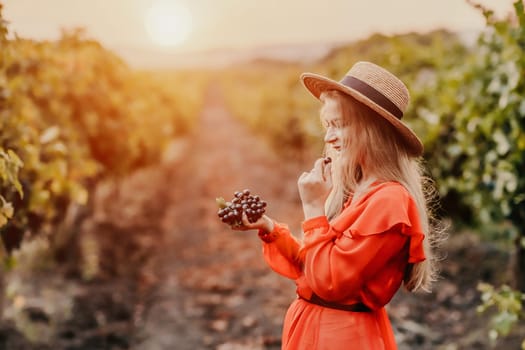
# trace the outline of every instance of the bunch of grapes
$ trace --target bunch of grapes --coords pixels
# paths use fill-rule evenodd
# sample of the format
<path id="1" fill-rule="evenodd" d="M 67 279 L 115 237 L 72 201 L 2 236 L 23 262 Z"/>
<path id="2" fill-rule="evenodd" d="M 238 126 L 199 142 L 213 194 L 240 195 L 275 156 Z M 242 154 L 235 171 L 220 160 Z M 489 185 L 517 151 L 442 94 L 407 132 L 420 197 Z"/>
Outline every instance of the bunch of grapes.
<path id="1" fill-rule="evenodd" d="M 250 223 L 254 223 L 264 215 L 267 203 L 261 200 L 258 195 L 252 195 L 248 189 L 241 191 L 237 191 L 234 193 L 234 197 L 230 202 L 226 202 L 222 197 L 216 199 L 219 206 L 218 215 L 223 222 L 231 226 L 237 226 L 242 225 L 242 217 L 243 213 L 246 213 L 247 218 Z"/>

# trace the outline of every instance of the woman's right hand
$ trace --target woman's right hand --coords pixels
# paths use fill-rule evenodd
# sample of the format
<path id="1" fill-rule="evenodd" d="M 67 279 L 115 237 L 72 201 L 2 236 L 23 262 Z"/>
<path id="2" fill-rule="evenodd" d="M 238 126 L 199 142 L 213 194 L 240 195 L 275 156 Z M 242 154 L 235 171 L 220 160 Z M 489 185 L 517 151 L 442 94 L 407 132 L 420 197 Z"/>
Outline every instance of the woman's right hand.
<path id="1" fill-rule="evenodd" d="M 325 158 L 319 158 L 315 163 L 313 169 L 309 172 L 305 172 L 298 178 L 298 186 L 299 192 L 303 206 L 303 210 L 305 215 L 305 219 L 314 217 L 324 215 L 324 205 L 332 188 L 331 163 L 329 162 L 325 164 Z"/>

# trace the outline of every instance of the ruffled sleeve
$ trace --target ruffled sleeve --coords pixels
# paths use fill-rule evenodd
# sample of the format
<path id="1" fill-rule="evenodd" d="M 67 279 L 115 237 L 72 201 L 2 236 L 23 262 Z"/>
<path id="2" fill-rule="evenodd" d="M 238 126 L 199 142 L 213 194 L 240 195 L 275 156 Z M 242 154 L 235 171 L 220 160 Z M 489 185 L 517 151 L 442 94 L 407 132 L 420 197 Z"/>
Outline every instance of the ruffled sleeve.
<path id="1" fill-rule="evenodd" d="M 346 230 L 351 237 L 360 237 L 373 235 L 382 233 L 391 229 L 397 225 L 400 233 L 410 238 L 408 263 L 416 263 L 425 260 L 425 256 L 423 246 L 424 235 L 416 203 L 405 188 L 401 184 L 389 182 L 380 185 L 362 198 L 359 201 L 356 205 L 348 208 L 334 221 L 333 225 L 335 231 L 341 232 Z"/>
<path id="2" fill-rule="evenodd" d="M 317 217 L 302 224 L 305 232 L 304 274 L 308 284 L 316 294 L 327 300 L 342 301 L 354 298 L 368 302 L 369 306 L 380 307 L 390 300 L 402 281 L 406 264 L 425 260 L 422 244 L 424 237 L 415 203 L 404 187 L 396 183 L 386 183 L 377 186 L 357 201 L 344 209 L 342 213 L 327 226 L 323 219 Z"/>
<path id="3" fill-rule="evenodd" d="M 299 251 L 300 245 L 298 241 L 290 232 L 289 228 L 284 224 L 274 222 L 274 228 L 272 232 L 259 232 L 259 236 L 263 242 L 263 256 L 268 265 L 276 272 L 291 279 L 297 279 L 302 273 L 302 262 L 299 256 Z"/>

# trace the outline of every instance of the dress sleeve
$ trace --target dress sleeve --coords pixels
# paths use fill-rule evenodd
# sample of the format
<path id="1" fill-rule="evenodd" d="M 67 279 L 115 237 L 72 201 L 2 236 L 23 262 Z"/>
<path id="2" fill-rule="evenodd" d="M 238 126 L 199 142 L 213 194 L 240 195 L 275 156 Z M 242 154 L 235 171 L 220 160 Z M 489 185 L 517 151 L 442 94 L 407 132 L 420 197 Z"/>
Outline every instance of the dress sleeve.
<path id="1" fill-rule="evenodd" d="M 397 225 L 400 233 L 410 238 L 409 253 L 409 263 L 416 263 L 425 260 L 423 248 L 423 241 L 425 237 L 416 203 L 406 189 L 401 184 L 397 184 L 387 186 L 372 194 L 364 200 L 362 200 L 354 210 L 349 210 L 348 213 L 343 212 L 340 218 L 334 222 L 334 229 L 338 232 L 342 232 L 346 229 L 352 237 L 373 235 L 381 233 Z"/>
<path id="2" fill-rule="evenodd" d="M 265 232 L 259 231 L 259 236 L 263 242 L 263 256 L 268 265 L 276 272 L 291 279 L 296 279 L 302 274 L 302 260 L 299 256 L 299 252 L 300 244 L 296 238 L 290 233 L 289 228 L 285 225 L 280 223 L 274 222 L 274 228 L 272 232 Z"/>
<path id="3" fill-rule="evenodd" d="M 344 300 L 359 293 L 367 279 L 380 272 L 403 251 L 408 242 L 408 262 L 412 263 L 424 260 L 422 245 L 423 235 L 420 229 L 418 213 L 410 196 L 401 189 L 395 187 L 393 192 L 389 189 L 385 189 L 360 202 L 357 206 L 346 208 L 340 216 L 330 224 L 325 216 L 308 220 L 303 223 L 303 229 L 305 233 L 304 274 L 311 289 L 323 299 L 335 301 Z"/>

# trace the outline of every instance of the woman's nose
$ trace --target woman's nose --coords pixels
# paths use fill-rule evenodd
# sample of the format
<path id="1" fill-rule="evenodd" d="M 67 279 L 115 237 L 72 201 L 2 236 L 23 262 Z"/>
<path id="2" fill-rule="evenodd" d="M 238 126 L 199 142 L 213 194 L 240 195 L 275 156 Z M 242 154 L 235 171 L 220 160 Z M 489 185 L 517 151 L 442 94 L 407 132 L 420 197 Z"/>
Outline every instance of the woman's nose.
<path id="1" fill-rule="evenodd" d="M 334 128 L 328 128 L 325 134 L 324 141 L 326 143 L 333 143 L 337 140 L 337 136 L 333 129 Z"/>

